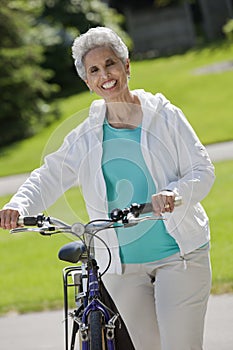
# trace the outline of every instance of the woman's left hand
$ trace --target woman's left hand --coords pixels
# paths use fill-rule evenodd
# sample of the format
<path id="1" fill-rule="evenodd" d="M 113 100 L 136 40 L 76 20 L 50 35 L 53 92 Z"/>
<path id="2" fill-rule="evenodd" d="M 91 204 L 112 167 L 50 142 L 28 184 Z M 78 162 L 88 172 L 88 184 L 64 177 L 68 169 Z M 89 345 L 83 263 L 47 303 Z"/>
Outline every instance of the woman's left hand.
<path id="1" fill-rule="evenodd" d="M 153 195 L 152 196 L 152 204 L 154 213 L 156 216 L 160 216 L 162 213 L 169 212 L 169 213 L 173 212 L 174 208 L 175 195 L 174 192 L 165 190 L 162 191 Z"/>

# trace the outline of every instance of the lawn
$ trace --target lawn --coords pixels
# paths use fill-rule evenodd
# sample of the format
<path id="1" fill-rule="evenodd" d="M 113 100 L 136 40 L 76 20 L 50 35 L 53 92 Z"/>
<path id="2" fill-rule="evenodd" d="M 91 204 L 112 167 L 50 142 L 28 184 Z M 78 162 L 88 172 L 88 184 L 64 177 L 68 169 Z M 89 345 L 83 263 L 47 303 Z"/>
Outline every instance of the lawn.
<path id="1" fill-rule="evenodd" d="M 219 294 L 229 292 L 233 293 L 233 268 L 232 270 L 233 262 L 233 220 L 232 222 L 233 214 L 233 209 L 231 200 L 233 177 L 233 161 L 224 162 L 215 164 L 216 170 L 216 181 L 209 195 L 203 202 L 204 206 L 206 209 L 210 219 L 212 240 L 211 238 L 211 256 L 213 272 L 213 285 L 212 292 Z"/>
<path id="2" fill-rule="evenodd" d="M 232 116 L 233 104 L 233 83 L 233 70 L 220 72 L 213 74 L 195 75 L 194 72 L 198 68 L 216 63 L 232 60 L 233 50 L 233 45 L 230 46 L 222 42 L 219 46 L 211 46 L 198 50 L 192 50 L 183 55 L 177 55 L 166 58 L 153 59 L 144 61 L 132 62 L 130 85 L 131 89 L 142 88 L 153 93 L 161 92 L 165 95 L 175 104 L 182 108 L 188 119 L 195 129 L 202 142 L 206 144 L 222 141 L 232 140 L 233 131 L 233 120 Z M 56 149 L 61 143 L 65 135 L 85 118 L 88 112 L 87 108 L 96 97 L 88 92 L 86 92 L 55 102 L 61 110 L 61 119 L 55 122 L 33 138 L 22 141 L 0 150 L 1 163 L 0 170 L 0 176 L 19 173 L 27 172 L 39 166 L 45 154 Z"/>
<path id="3" fill-rule="evenodd" d="M 62 277 L 62 269 L 68 264 L 59 260 L 57 256 L 60 247 L 64 244 L 71 241 L 74 238 L 67 234 L 61 234 L 48 237 L 41 236 L 39 233 L 19 233 L 10 235 L 8 231 L 0 230 L 0 254 L 2 263 L 0 267 L 0 315 L 10 311 L 25 312 L 46 309 L 50 309 L 61 308 L 63 300 Z M 78 220 L 86 221 L 87 217 L 82 198 L 79 190 L 74 189 L 67 192 L 65 196 L 59 200 L 48 210 L 47 214 L 52 215 L 71 223 Z M 9 198 L 9 196 L 0 198 L 0 208 Z"/>

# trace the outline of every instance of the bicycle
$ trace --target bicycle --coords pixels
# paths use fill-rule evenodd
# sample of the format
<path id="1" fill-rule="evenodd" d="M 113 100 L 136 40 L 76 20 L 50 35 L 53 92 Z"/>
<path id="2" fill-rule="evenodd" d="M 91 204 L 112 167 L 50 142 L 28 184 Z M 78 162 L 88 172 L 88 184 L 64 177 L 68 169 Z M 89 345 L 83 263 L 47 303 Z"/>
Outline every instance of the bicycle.
<path id="1" fill-rule="evenodd" d="M 78 339 L 79 341 L 79 349 L 84 350 L 117 350 L 116 326 L 118 322 L 118 330 L 124 324 L 112 301 L 111 308 L 104 303 L 103 298 L 104 287 L 101 278 L 107 271 L 111 263 L 111 253 L 109 248 L 102 238 L 96 234 L 103 230 L 119 227 L 128 227 L 139 223 L 146 220 L 164 220 L 164 216 L 140 216 L 143 214 L 152 213 L 152 203 L 145 203 L 143 204 L 133 204 L 129 207 L 124 209 L 114 209 L 111 213 L 110 219 L 98 219 L 90 221 L 87 224 L 77 223 L 70 225 L 56 218 L 51 217 L 47 217 L 43 214 L 32 216 L 19 217 L 17 225 L 25 227 L 18 227 L 9 231 L 12 233 L 30 231 L 37 232 L 43 235 L 48 236 L 60 233 L 69 233 L 75 236 L 78 240 L 67 243 L 60 249 L 58 255 L 59 259 L 65 261 L 76 264 L 81 262 L 81 265 L 64 267 L 63 272 L 64 304 L 65 324 L 65 350 L 74 350 Z M 93 238 L 100 240 L 108 251 L 109 260 L 105 269 L 101 274 L 98 270 L 98 264 L 94 257 Z M 75 291 L 75 301 L 76 307 L 74 311 L 69 312 L 68 293 L 68 287 L 74 287 Z M 69 339 L 69 316 L 72 318 L 73 322 L 70 340 Z M 134 349 L 133 345 L 129 337 L 127 346 L 125 343 L 126 339 L 124 339 L 124 345 L 129 349 Z M 175 206 L 180 205 L 182 200 L 181 197 L 175 197 Z"/>

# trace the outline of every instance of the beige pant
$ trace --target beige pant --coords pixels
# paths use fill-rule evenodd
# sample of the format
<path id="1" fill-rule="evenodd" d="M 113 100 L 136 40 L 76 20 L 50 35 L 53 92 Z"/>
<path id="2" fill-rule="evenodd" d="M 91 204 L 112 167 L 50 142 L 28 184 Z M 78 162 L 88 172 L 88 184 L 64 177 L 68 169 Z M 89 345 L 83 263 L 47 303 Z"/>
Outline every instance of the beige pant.
<path id="1" fill-rule="evenodd" d="M 183 259 L 177 254 L 165 259 L 151 263 L 139 264 L 131 264 L 123 265 L 123 275 L 117 275 L 110 274 L 104 276 L 103 280 L 117 307 L 126 324 L 136 350 L 199 350 L 203 349 L 203 338 L 204 322 L 209 294 L 211 285 L 211 272 L 209 256 L 209 247 L 206 246 L 186 255 Z M 151 279 L 155 279 L 154 283 L 151 283 Z"/>

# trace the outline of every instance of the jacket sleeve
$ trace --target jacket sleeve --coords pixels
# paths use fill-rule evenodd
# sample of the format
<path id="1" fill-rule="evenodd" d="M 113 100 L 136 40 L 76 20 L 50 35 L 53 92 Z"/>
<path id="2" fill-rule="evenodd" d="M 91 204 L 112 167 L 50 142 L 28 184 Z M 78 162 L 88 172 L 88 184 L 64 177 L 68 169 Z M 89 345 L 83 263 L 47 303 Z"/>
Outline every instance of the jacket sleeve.
<path id="1" fill-rule="evenodd" d="M 82 137 L 78 131 L 77 133 L 78 127 L 66 137 L 61 147 L 55 152 L 45 157 L 44 164 L 39 168 L 33 171 L 29 177 L 12 198 L 9 203 L 6 204 L 3 209 L 15 209 L 19 211 L 21 215 L 34 215 L 46 209 L 50 206 L 66 191 L 73 186 L 77 184 L 78 178 L 78 171 L 81 160 L 81 156 L 85 150 L 85 142 L 79 142 Z"/>
<path id="2" fill-rule="evenodd" d="M 183 201 L 187 204 L 195 204 L 203 199 L 209 192 L 215 180 L 214 167 L 205 148 L 201 143 L 196 134 L 180 109 L 172 105 L 170 105 L 167 112 L 168 122 L 168 126 L 170 134 L 173 139 L 174 147 L 176 148 L 178 163 L 178 179 L 168 184 L 167 189 L 174 191 L 177 195 L 181 195 L 183 197 Z"/>

